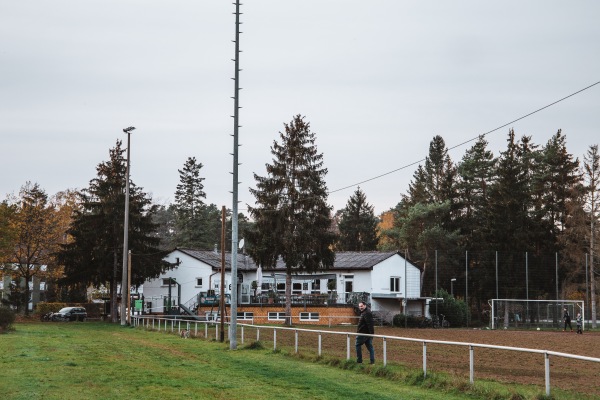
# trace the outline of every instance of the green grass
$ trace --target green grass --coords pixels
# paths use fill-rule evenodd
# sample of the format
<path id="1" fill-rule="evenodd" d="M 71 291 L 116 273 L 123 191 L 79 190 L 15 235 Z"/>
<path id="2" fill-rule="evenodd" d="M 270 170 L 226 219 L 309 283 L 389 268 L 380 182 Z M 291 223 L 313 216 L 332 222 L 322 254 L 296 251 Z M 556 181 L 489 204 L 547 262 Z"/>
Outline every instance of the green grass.
<path id="1" fill-rule="evenodd" d="M 524 388 L 508 387 L 488 382 L 479 382 L 472 386 L 462 379 L 433 374 L 426 379 L 417 371 L 405 370 L 399 367 L 359 366 L 349 361 L 288 354 L 286 350 L 274 352 L 257 341 L 232 352 L 227 344 L 199 339 L 183 340 L 176 335 L 148 331 L 103 323 L 23 323 L 15 325 L 15 330 L 0 337 L 0 399 L 180 399 L 184 398 L 205 399 L 463 399 L 541 398 L 539 388 Z"/>

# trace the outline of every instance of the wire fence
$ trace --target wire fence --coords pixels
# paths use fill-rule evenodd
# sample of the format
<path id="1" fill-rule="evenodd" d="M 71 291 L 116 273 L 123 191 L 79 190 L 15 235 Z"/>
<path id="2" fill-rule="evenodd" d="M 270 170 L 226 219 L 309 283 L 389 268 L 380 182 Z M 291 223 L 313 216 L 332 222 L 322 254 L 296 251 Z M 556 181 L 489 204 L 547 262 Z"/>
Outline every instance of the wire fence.
<path id="1" fill-rule="evenodd" d="M 545 253 L 486 251 L 472 252 L 468 251 L 456 252 L 434 251 L 425 257 L 410 250 L 404 253 L 414 263 L 422 269 L 422 296 L 432 296 L 441 289 L 466 302 L 471 310 L 470 318 L 481 321 L 487 325 L 490 317 L 488 302 L 492 299 L 550 300 L 567 299 L 584 301 L 587 308 L 585 314 L 591 317 L 591 289 L 592 275 L 597 281 L 600 271 L 593 271 L 589 257 L 586 253 L 575 259 L 561 253 Z M 598 305 L 598 295 L 595 301 Z"/>

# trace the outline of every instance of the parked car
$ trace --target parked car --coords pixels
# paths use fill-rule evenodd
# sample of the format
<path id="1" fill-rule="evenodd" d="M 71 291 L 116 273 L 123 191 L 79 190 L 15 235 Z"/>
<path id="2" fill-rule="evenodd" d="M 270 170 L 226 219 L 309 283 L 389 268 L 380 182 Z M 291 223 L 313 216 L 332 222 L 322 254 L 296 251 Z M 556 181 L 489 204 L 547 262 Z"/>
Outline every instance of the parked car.
<path id="1" fill-rule="evenodd" d="M 84 307 L 66 307 L 61 309 L 61 310 L 57 312 L 52 314 L 52 321 L 84 321 L 87 317 L 87 313 Z"/>

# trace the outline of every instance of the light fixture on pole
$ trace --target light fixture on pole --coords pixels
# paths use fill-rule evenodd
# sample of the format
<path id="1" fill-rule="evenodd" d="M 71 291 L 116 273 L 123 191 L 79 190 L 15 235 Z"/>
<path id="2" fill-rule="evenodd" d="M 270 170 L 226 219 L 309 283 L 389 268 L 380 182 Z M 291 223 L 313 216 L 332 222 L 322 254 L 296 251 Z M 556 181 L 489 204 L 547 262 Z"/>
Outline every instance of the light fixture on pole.
<path id="1" fill-rule="evenodd" d="M 453 284 L 456 280 L 456 278 L 452 278 L 451 281 L 451 296 L 454 297 L 453 294 Z"/>
<path id="2" fill-rule="evenodd" d="M 130 177 L 130 135 L 133 130 L 135 130 L 135 127 L 131 126 L 122 130 L 127 134 L 127 156 L 125 202 L 124 223 L 123 263 L 122 270 L 121 297 L 121 303 L 120 312 L 121 316 L 120 321 L 122 326 L 127 325 L 127 300 L 129 296 L 128 277 L 128 242 L 129 220 L 129 199 Z"/>

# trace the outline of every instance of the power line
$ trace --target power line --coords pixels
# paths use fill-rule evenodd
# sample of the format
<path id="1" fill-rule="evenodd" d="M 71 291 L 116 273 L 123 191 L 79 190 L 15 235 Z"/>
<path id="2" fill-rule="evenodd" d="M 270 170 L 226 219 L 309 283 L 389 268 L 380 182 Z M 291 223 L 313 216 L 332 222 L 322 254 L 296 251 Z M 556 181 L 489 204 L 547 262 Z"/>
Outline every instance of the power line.
<path id="1" fill-rule="evenodd" d="M 600 80 L 590 85 L 553 102 L 513 120 L 486 132 L 478 135 L 470 139 L 448 148 L 448 150 L 452 150 L 478 139 L 480 137 L 484 137 L 505 127 L 519 121 L 531 116 L 539 112 L 587 90 L 599 84 L 600 84 Z M 395 169 L 370 178 L 361 181 L 356 183 L 333 190 L 328 192 L 328 195 L 361 185 L 362 184 L 376 180 L 383 177 L 418 164 L 424 162 L 426 157 Z M 261 211 L 270 211 L 264 209 Z"/>
<path id="2" fill-rule="evenodd" d="M 448 150 L 452 150 L 478 139 L 480 137 L 484 137 L 489 134 L 528 117 L 578 94 L 595 86 L 600 84 L 600 80 L 586 87 L 568 95 L 547 105 L 529 113 L 482 134 L 456 145 L 448 148 Z M 407 168 L 425 161 L 427 159 L 425 158 L 419 160 L 382 174 L 376 176 L 341 188 L 327 192 L 330 194 L 345 190 L 359 185 L 368 182 L 375 180 Z"/>

